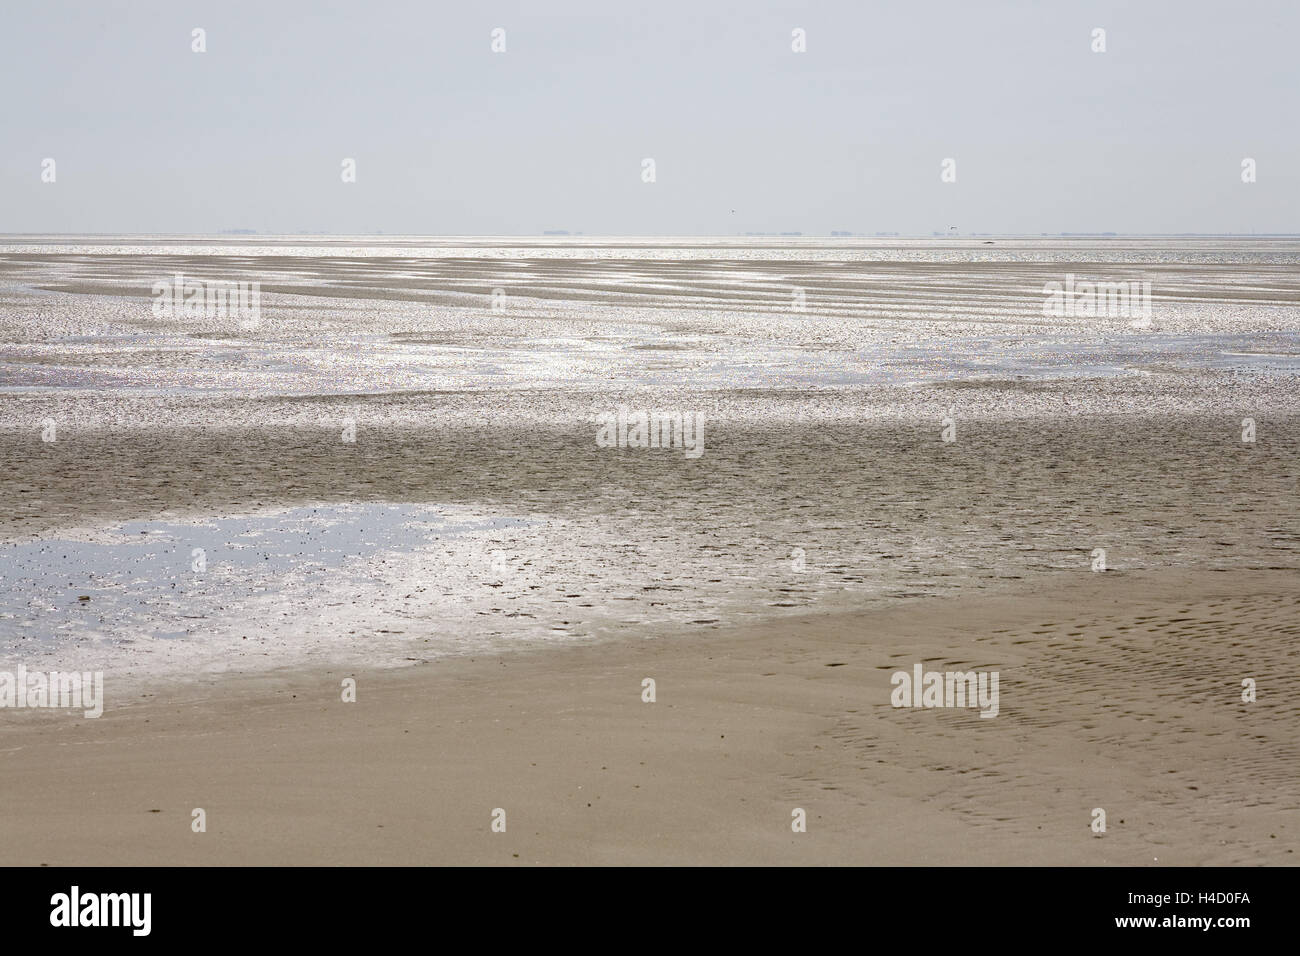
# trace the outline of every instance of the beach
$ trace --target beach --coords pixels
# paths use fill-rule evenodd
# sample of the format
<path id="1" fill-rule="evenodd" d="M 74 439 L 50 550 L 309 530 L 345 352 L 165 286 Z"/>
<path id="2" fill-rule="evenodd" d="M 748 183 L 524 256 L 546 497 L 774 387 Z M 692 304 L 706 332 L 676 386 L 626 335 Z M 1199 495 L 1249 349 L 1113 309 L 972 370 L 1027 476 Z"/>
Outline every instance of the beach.
<path id="1" fill-rule="evenodd" d="M 1297 828 L 1297 635 L 1300 243 L 1283 241 L 747 242 L 65 239 L 0 238 L 0 670 L 103 672 L 103 715 L 53 708 L 0 708 L 1 846 L 7 864 L 684 864 L 1293 865 Z M 1152 316 L 1044 315 L 1043 285 L 1075 275 L 1151 282 Z M 258 318 L 157 313 L 152 287 L 178 275 L 261 285 Z M 973 706 L 896 706 L 894 677 L 927 672 L 998 675 L 996 713 Z M 638 445 L 637 414 L 692 434 L 699 447 Z M 601 422 L 620 422 L 618 442 L 601 444 Z"/>

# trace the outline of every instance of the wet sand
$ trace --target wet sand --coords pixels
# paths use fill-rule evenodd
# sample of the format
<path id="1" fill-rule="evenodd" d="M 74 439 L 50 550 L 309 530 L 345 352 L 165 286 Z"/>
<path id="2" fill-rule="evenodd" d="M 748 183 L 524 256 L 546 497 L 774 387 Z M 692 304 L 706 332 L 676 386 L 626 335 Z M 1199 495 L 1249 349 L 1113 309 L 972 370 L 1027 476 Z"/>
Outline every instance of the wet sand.
<path id="1" fill-rule="evenodd" d="M 70 420 L 56 443 L 43 444 L 27 431 L 0 437 L 9 504 L 3 550 L 14 595 L 0 621 L 3 656 L 144 678 L 166 661 L 173 672 L 287 666 L 304 650 L 351 667 L 444 657 L 474 637 L 500 644 L 639 638 L 673 630 L 706 630 L 815 610 L 850 611 L 921 598 L 992 591 L 1053 572 L 1088 568 L 1095 548 L 1118 570 L 1300 569 L 1300 531 L 1294 520 L 1300 421 L 1241 394 L 1239 408 L 1260 415 L 1255 443 L 1242 443 L 1239 417 L 1221 414 L 1099 414 L 1143 399 L 1107 385 L 1062 384 L 1034 391 L 1032 401 L 1094 411 L 1066 417 L 992 415 L 967 388 L 913 391 L 883 409 L 869 398 L 693 395 L 681 402 L 708 415 L 707 452 L 695 461 L 675 452 L 599 449 L 586 413 L 592 398 L 487 403 L 418 397 L 363 401 L 354 444 L 317 422 L 317 412 L 334 419 L 353 401 L 315 402 L 301 418 L 289 418 L 292 403 L 194 403 L 167 411 L 180 422 L 207 415 L 209 426 L 166 427 L 157 406 L 127 405 L 155 417 L 119 425 Z M 452 515 L 465 508 L 484 520 L 524 522 L 469 543 L 415 533 L 395 551 L 374 552 L 357 582 L 336 572 L 336 592 L 291 590 L 268 550 L 265 579 L 247 578 L 277 603 L 240 603 L 233 582 L 223 611 L 189 601 L 191 547 L 209 548 L 211 588 L 229 567 L 202 527 L 221 517 L 296 506 L 318 508 L 412 501 Z M 77 563 L 70 529 L 159 516 L 197 522 L 192 538 L 174 532 L 161 600 L 193 618 L 183 642 L 117 632 L 79 642 L 59 609 L 80 602 L 88 616 L 132 600 L 130 582 L 103 581 L 101 568 Z M 65 576 L 35 595 L 16 550 L 37 533 L 55 560 L 69 554 Z M 961 409 L 957 442 L 939 440 L 945 402 Z M 1014 403 L 1014 388 L 987 389 Z"/>

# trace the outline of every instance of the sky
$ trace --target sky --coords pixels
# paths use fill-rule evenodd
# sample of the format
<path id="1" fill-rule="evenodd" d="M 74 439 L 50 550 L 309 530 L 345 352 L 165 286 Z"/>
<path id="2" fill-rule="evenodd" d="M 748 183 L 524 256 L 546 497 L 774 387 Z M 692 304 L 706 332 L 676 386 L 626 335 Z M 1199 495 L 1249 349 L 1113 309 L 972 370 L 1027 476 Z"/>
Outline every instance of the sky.
<path id="1" fill-rule="evenodd" d="M 44 0 L 5 5 L 0 34 L 0 233 L 298 233 L 533 236 L 552 229 L 595 235 L 727 235 L 780 232 L 929 235 L 955 226 L 959 233 L 1300 233 L 1300 4 L 1290 0 L 1039 0 L 809 0 L 803 3 L 591 0 L 298 2 L 294 0 Z M 1242 182 L 1244 159 L 1255 160 L 1255 182 Z M 193 52 L 195 28 L 203 29 L 206 52 Z M 492 50 L 495 29 L 504 30 L 504 53 Z M 1094 52 L 1096 28 L 1105 30 L 1105 52 Z M 794 51 L 794 30 L 804 30 L 806 51 Z M 347 159 L 355 161 L 355 182 L 343 181 Z M 942 179 L 947 159 L 954 160 L 955 182 Z"/>

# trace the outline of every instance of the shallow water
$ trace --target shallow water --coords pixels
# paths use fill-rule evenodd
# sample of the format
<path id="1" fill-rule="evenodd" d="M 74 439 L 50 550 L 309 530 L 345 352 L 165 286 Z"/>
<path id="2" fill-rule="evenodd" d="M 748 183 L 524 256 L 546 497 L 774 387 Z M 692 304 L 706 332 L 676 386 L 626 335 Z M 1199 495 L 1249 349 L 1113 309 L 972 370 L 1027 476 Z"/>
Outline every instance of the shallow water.
<path id="1" fill-rule="evenodd" d="M 0 388 L 12 391 L 72 389 L 311 395 L 427 390 L 601 389 L 613 382 L 708 389 L 906 384 L 967 378 L 1123 375 L 1148 368 L 1296 370 L 1300 354 L 1300 240 L 1083 240 L 915 241 L 799 240 L 779 247 L 767 240 L 657 243 L 472 242 L 375 240 L 360 247 L 328 241 L 280 245 L 254 239 L 202 243 L 118 239 L 80 246 L 36 240 L 0 244 Z M 241 316 L 154 316 L 152 286 L 177 277 L 258 284 L 262 295 L 255 329 Z M 1151 282 L 1151 316 L 1044 315 L 1045 285 L 1070 276 L 1096 281 Z"/>
<path id="2" fill-rule="evenodd" d="M 169 664 L 194 669 L 214 666 L 214 650 L 235 638 L 263 642 L 278 631 L 284 652 L 294 648 L 292 631 L 310 630 L 313 607 L 354 600 L 390 583 L 387 563 L 415 550 L 445 549 L 526 524 L 523 520 L 477 517 L 463 509 L 367 503 L 268 510 L 254 514 L 193 520 L 130 521 L 119 525 L 62 533 L 0 545 L 0 646 L 32 658 L 95 660 L 108 667 L 125 657 L 157 652 L 155 640 L 180 640 L 187 646 L 168 651 Z M 464 563 L 465 581 L 505 574 L 506 565 L 484 550 L 480 561 Z M 268 596 L 284 607 L 279 620 L 267 620 L 263 603 Z M 412 591 L 428 581 L 406 581 Z M 311 638 L 297 641 L 305 651 Z"/>

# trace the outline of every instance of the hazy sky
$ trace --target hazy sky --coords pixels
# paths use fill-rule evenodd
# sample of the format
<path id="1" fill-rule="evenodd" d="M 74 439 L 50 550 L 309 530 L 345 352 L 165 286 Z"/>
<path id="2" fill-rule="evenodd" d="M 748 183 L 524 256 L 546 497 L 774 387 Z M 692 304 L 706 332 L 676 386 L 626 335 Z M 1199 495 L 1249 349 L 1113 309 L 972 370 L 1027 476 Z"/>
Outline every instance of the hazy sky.
<path id="1" fill-rule="evenodd" d="M 933 0 L 821 0 L 802 3 L 586 0 L 452 3 L 436 0 L 331 2 L 39 0 L 7 3 L 0 26 L 0 232 L 298 232 L 531 235 L 558 228 L 594 234 L 711 234 L 782 231 L 928 234 L 955 224 L 961 232 L 1300 232 L 1300 4 L 1292 0 L 1126 0 L 1122 2 Z M 342 160 L 356 159 L 357 182 L 341 182 Z M 941 162 L 956 159 L 956 183 L 941 183 Z M 1245 157 L 1257 162 L 1257 183 L 1240 181 Z M 505 29 L 506 53 L 492 53 L 491 30 Z M 806 30 L 807 52 L 791 51 L 793 29 Z M 206 30 L 206 53 L 190 50 L 195 27 Z M 1106 53 L 1092 52 L 1095 27 L 1106 29 Z M 40 181 L 45 158 L 55 159 L 56 182 Z M 656 182 L 641 181 L 644 158 L 654 158 Z"/>

